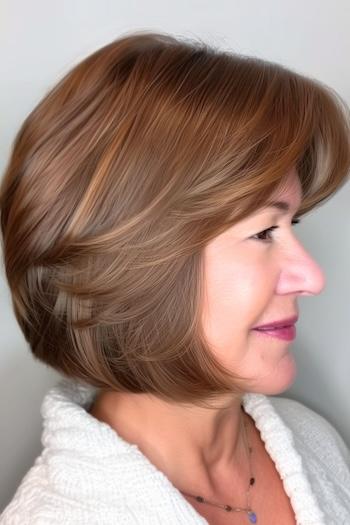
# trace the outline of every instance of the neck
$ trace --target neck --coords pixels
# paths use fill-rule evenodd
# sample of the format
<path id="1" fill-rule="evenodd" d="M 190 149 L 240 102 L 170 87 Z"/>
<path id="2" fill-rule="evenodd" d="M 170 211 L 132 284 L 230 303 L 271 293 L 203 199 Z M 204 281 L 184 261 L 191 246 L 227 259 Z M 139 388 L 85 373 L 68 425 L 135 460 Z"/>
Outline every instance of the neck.
<path id="1" fill-rule="evenodd" d="M 249 478 L 249 466 L 244 435 L 243 418 L 248 419 L 241 408 L 242 398 L 236 397 L 226 404 L 224 409 L 207 409 L 195 406 L 171 404 L 148 394 L 119 393 L 108 391 L 100 394 L 94 404 L 91 414 L 107 423 L 126 441 L 137 444 L 142 453 L 181 491 L 200 494 L 200 490 L 209 497 L 222 493 L 222 485 L 232 488 L 245 487 Z"/>

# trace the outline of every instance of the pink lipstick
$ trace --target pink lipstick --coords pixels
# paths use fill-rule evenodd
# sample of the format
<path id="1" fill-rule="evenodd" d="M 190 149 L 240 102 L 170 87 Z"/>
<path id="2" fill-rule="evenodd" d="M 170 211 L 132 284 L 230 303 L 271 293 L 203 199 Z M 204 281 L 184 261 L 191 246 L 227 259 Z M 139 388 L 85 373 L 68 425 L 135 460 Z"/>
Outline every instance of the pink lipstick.
<path id="1" fill-rule="evenodd" d="M 292 325 L 277 328 L 265 329 L 254 329 L 257 333 L 258 334 L 264 337 L 265 336 L 275 337 L 284 340 L 290 341 L 295 339 L 296 335 L 296 328 L 294 324 Z"/>
<path id="2" fill-rule="evenodd" d="M 298 320 L 298 315 L 295 315 L 289 318 L 254 327 L 253 330 L 264 336 L 276 337 L 288 341 L 295 339 L 296 335 L 296 331 L 295 324 Z"/>

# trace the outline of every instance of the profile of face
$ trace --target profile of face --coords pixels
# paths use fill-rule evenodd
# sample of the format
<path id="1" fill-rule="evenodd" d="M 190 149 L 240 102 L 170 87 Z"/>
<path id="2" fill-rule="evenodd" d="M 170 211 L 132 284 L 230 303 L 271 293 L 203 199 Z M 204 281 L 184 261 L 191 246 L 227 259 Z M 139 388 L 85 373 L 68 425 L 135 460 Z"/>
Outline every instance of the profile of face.
<path id="1" fill-rule="evenodd" d="M 272 207 L 263 208 L 229 228 L 209 242 L 204 249 L 205 298 L 202 313 L 204 334 L 216 358 L 233 373 L 249 378 L 244 385 L 245 391 L 274 395 L 286 390 L 294 381 L 296 374 L 296 364 L 291 350 L 292 341 L 284 340 L 255 331 L 253 327 L 298 315 L 297 296 L 320 294 L 326 281 L 322 270 L 306 250 L 296 236 L 292 220 L 301 203 L 301 184 L 294 167 L 286 176 L 286 185 L 272 196 L 271 200 L 286 201 L 291 208 L 287 213 Z M 264 231 L 272 226 L 278 226 L 273 231 Z"/>

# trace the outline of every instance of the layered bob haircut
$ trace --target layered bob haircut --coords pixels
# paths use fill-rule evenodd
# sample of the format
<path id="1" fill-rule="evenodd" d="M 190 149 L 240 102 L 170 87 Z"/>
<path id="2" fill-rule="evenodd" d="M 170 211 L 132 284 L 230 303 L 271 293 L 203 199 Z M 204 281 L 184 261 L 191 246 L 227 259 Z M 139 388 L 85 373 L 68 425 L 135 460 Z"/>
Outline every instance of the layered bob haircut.
<path id="1" fill-rule="evenodd" d="M 5 270 L 15 315 L 34 356 L 61 373 L 102 389 L 138 393 L 152 393 L 170 402 L 206 404 L 206 400 L 221 394 L 244 393 L 244 378 L 236 376 L 217 361 L 204 336 L 201 315 L 204 296 L 203 248 L 211 239 L 264 206 L 274 191 L 281 186 L 287 172 L 295 166 L 301 182 L 303 198 L 299 217 L 332 196 L 348 179 L 350 167 L 350 123 L 348 106 L 336 92 L 324 84 L 272 62 L 219 49 L 202 42 L 149 31 L 127 33 L 80 61 L 51 89 L 26 118 L 16 136 L 0 190 L 1 227 Z"/>

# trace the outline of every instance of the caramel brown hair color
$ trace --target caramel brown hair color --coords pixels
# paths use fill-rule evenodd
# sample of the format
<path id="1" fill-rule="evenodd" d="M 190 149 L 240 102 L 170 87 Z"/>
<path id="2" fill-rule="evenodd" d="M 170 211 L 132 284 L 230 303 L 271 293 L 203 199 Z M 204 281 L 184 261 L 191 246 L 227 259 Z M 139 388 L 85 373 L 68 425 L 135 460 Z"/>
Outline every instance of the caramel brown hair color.
<path id="1" fill-rule="evenodd" d="M 26 118 L 16 136 L 0 189 L 1 226 L 5 269 L 17 321 L 35 357 L 60 372 L 100 388 L 138 393 L 149 392 L 169 401 L 198 404 L 219 394 L 244 393 L 244 378 L 237 377 L 217 362 L 202 333 L 201 318 L 203 299 L 203 248 L 212 238 L 259 209 L 280 185 L 291 166 L 296 166 L 304 194 L 299 217 L 330 197 L 348 180 L 350 165 L 349 110 L 342 98 L 328 86 L 275 63 L 214 48 L 206 43 L 149 31 L 140 31 L 120 37 L 82 60 L 55 85 Z"/>

